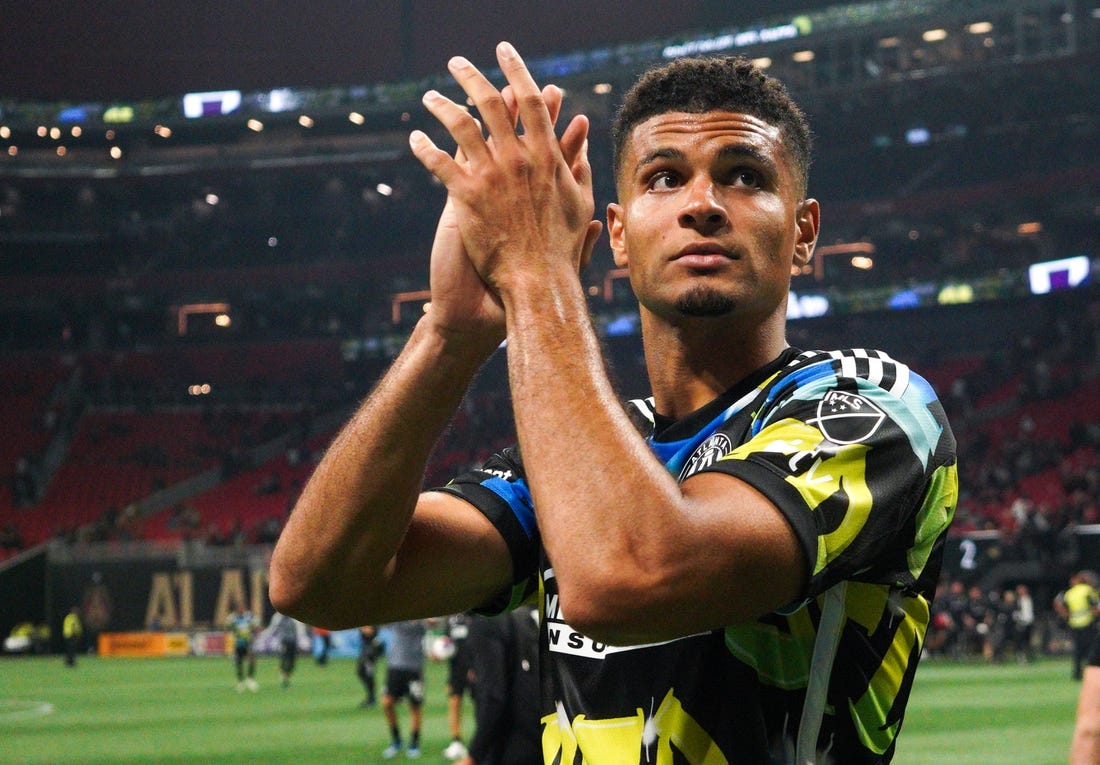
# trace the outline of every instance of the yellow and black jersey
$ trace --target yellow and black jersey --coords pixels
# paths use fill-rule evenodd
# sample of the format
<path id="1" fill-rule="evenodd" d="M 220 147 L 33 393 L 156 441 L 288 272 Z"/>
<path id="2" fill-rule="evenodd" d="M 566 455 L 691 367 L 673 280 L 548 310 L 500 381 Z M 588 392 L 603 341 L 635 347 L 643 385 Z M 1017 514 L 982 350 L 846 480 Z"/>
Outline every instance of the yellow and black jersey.
<path id="1" fill-rule="evenodd" d="M 468 499 L 493 521 L 512 551 L 517 581 L 498 606 L 514 605 L 537 590 L 542 592 L 543 747 L 546 761 L 570 765 L 635 762 L 664 764 L 885 763 L 891 760 L 926 630 L 945 537 L 957 500 L 956 444 L 936 394 L 922 377 L 879 351 L 806 352 L 789 349 L 775 361 L 688 417 L 673 422 L 653 411 L 651 400 L 629 403 L 655 454 L 680 481 L 701 471 L 722 471 L 754 485 L 784 513 L 803 546 L 811 575 L 803 599 L 756 621 L 653 645 L 621 647 L 597 643 L 573 629 L 559 609 L 552 564 L 542 550 L 519 450 L 507 449 L 442 489 Z"/>

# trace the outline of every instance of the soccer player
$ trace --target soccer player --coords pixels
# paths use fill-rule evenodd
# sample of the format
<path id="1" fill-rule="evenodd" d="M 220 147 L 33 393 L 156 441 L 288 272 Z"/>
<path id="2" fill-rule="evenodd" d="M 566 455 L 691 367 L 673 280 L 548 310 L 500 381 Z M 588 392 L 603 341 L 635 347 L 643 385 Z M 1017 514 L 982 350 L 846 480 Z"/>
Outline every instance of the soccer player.
<path id="1" fill-rule="evenodd" d="M 469 689 L 470 657 L 467 643 L 471 617 L 464 613 L 449 615 L 446 620 L 446 634 L 455 650 L 448 660 L 448 673 L 447 686 L 448 700 L 447 717 L 452 739 L 442 754 L 449 760 L 457 761 L 466 757 L 468 753 L 462 737 L 462 705 L 463 699 Z"/>
<path id="2" fill-rule="evenodd" d="M 309 620 L 338 626 L 413 615 L 509 609 L 536 591 L 542 592 L 542 751 L 549 762 L 887 763 L 892 759 L 921 649 L 957 490 L 955 443 L 941 405 L 928 383 L 905 365 L 875 350 L 802 351 L 786 344 L 785 321 L 791 272 L 811 261 L 821 222 L 820 203 L 807 195 L 811 140 L 807 120 L 780 83 L 742 59 L 682 59 L 645 73 L 626 95 L 612 127 L 617 201 L 606 209 L 610 247 L 638 299 L 651 398 L 622 406 L 609 379 L 579 276 L 597 236 L 584 115 L 555 132 L 563 91 L 536 85 L 514 47 L 501 42 L 496 59 L 508 84 L 500 91 L 463 57 L 448 64 L 477 115 L 433 90 L 423 101 L 458 145 L 452 156 L 418 131 L 409 136 L 412 151 L 449 191 L 430 257 L 432 302 L 389 371 L 334 441 L 302 494 L 271 559 L 272 602 Z M 420 491 L 419 476 L 472 379 L 505 337 L 518 445 L 437 490 Z"/>
<path id="3" fill-rule="evenodd" d="M 376 674 L 377 660 L 383 655 L 384 649 L 383 645 L 378 638 L 376 629 L 370 625 L 359 626 L 360 648 L 356 663 L 356 674 L 364 688 L 365 696 L 359 706 L 366 708 L 373 707 L 376 702 Z"/>
<path id="4" fill-rule="evenodd" d="M 243 605 L 239 605 L 234 612 L 227 617 L 226 628 L 233 643 L 234 663 L 237 680 L 237 692 L 247 689 L 255 693 L 260 688 L 255 678 L 256 662 L 253 646 L 255 637 L 260 627 L 259 620 L 248 610 Z"/>
<path id="5" fill-rule="evenodd" d="M 276 613 L 272 620 L 270 627 L 272 634 L 276 636 L 279 642 L 281 687 L 289 688 L 291 677 L 296 667 L 301 642 L 306 639 L 308 631 L 306 626 L 297 620 L 280 613 Z"/>
<path id="6" fill-rule="evenodd" d="M 406 620 L 389 625 L 390 635 L 386 650 L 387 662 L 386 680 L 382 695 L 382 708 L 391 736 L 391 743 L 383 752 L 384 759 L 391 759 L 401 752 L 404 745 L 397 716 L 396 705 L 403 699 L 407 701 L 409 708 L 409 740 L 405 755 L 409 758 L 418 758 L 420 754 L 420 736 L 422 721 L 422 707 L 424 700 L 424 674 L 425 652 L 424 643 L 427 627 L 423 620 Z"/>

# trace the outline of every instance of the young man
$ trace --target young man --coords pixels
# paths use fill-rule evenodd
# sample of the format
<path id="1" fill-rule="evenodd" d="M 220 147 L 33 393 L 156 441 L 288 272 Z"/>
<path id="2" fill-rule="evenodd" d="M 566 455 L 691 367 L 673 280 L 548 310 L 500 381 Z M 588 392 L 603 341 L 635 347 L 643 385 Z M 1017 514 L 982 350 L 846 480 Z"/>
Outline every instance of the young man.
<path id="1" fill-rule="evenodd" d="M 329 449 L 291 516 L 272 560 L 272 600 L 306 620 L 340 625 L 470 609 L 507 609 L 542 588 L 542 750 L 548 761 L 628 761 L 880 763 L 891 761 L 921 646 L 957 488 L 953 438 L 935 394 L 917 374 L 878 351 L 800 352 L 785 343 L 785 316 L 791 270 L 811 259 L 819 230 L 819 204 L 806 196 L 810 145 L 807 122 L 780 84 L 742 60 L 680 60 L 643 76 L 626 98 L 613 128 L 618 202 L 606 211 L 611 247 L 638 297 L 652 399 L 623 408 L 609 382 L 579 276 L 596 238 L 585 117 L 577 116 L 556 136 L 561 90 L 536 86 L 513 47 L 502 42 L 496 56 L 509 85 L 500 92 L 462 57 L 449 65 L 479 116 L 431 91 L 423 101 L 459 145 L 453 158 L 418 131 L 409 138 L 414 154 L 449 189 L 430 260 L 433 302 L 392 367 Z M 519 446 L 439 490 L 420 493 L 419 475 L 472 377 L 505 336 Z"/>

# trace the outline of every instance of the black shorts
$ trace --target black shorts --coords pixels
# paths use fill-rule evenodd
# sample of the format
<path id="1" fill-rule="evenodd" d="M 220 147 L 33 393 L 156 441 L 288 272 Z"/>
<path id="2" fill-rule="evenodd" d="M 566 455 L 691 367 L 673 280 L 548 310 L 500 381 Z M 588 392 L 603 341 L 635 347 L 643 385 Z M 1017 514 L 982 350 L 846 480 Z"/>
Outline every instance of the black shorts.
<path id="1" fill-rule="evenodd" d="M 396 701 L 407 697 L 412 706 L 420 706 L 424 700 L 424 684 L 422 672 L 417 670 L 409 670 L 394 668 L 387 668 L 386 683 L 383 693 Z"/>
<path id="2" fill-rule="evenodd" d="M 447 683 L 449 695 L 462 695 L 469 687 L 469 677 L 470 663 L 468 650 L 464 649 L 456 652 L 454 656 L 449 660 L 449 670 Z"/>

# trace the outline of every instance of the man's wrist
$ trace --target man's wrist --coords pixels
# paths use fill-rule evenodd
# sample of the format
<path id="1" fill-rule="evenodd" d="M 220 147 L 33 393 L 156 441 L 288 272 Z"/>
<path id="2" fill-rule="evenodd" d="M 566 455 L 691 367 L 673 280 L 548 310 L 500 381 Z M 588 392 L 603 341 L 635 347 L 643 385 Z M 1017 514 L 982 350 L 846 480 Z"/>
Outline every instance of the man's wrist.
<path id="1" fill-rule="evenodd" d="M 504 329 L 473 328 L 469 329 L 438 321 L 429 308 L 414 328 L 411 339 L 419 339 L 431 344 L 435 354 L 456 359 L 477 358 L 483 360 L 499 347 L 504 338 Z"/>

